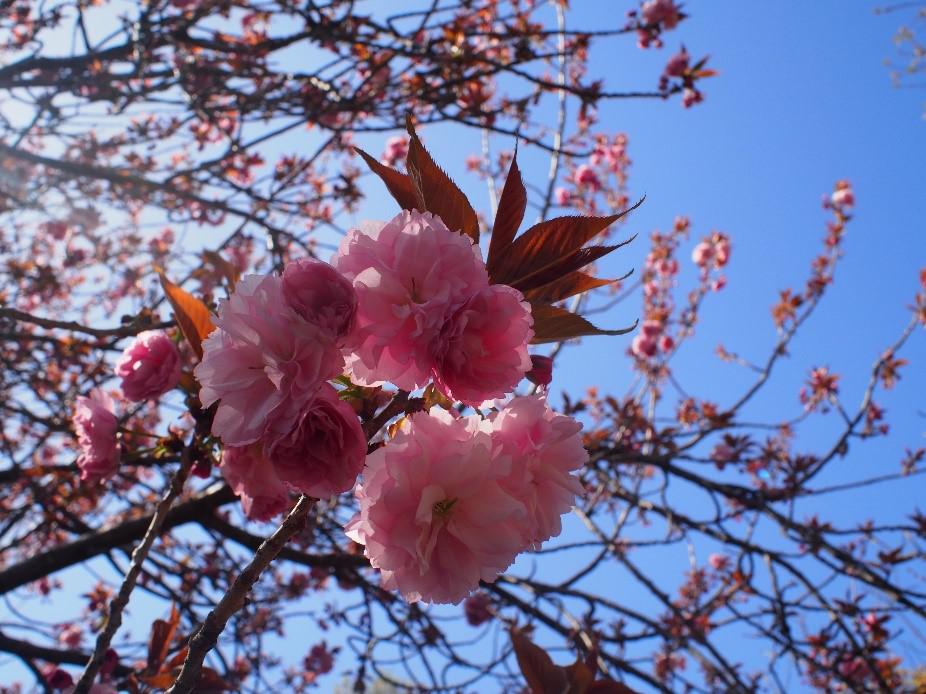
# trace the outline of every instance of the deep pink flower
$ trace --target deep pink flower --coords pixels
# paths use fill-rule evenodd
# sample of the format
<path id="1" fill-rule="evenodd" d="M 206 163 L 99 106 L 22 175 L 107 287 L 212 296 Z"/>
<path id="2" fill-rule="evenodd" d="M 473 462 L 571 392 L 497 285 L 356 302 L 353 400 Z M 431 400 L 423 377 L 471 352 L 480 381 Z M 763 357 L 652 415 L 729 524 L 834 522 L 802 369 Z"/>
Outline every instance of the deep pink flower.
<path id="1" fill-rule="evenodd" d="M 74 683 L 72 676 L 66 671 L 53 664 L 50 664 L 44 667 L 42 673 L 48 686 L 54 690 L 64 689 L 69 687 L 73 687 Z"/>
<path id="2" fill-rule="evenodd" d="M 220 303 L 215 329 L 203 343 L 204 356 L 194 373 L 201 384 L 200 399 L 205 407 L 220 400 L 211 431 L 227 445 L 239 446 L 255 442 L 262 434 L 271 415 L 280 429 L 294 422 L 302 405 L 325 381 L 341 372 L 343 359 L 336 345 L 324 330 L 306 321 L 290 308 L 284 298 L 281 278 L 273 276 L 248 275 L 242 278 L 230 298 Z"/>
<path id="3" fill-rule="evenodd" d="M 440 218 L 427 213 L 405 210 L 376 231 L 351 230 L 343 240 L 334 263 L 336 268 L 352 281 L 358 294 L 357 326 L 346 344 L 350 354 L 348 365 L 355 383 L 369 385 L 389 381 L 406 390 L 412 390 L 428 383 L 433 362 L 429 349 L 449 316 L 470 297 L 488 285 L 488 278 L 478 245 L 473 245 L 468 237 L 448 230 Z"/>
<path id="4" fill-rule="evenodd" d="M 664 74 L 671 77 L 681 77 L 689 70 L 689 55 L 683 47 L 679 52 L 670 57 L 664 69 Z"/>
<path id="5" fill-rule="evenodd" d="M 548 405 L 545 396 L 534 395 L 513 398 L 492 420 L 492 439 L 501 449 L 501 454 L 510 457 L 510 469 L 501 483 L 516 498 L 524 502 L 528 509 L 528 518 L 524 529 L 526 542 L 535 547 L 561 532 L 561 516 L 570 511 L 575 502 L 576 495 L 582 492 L 582 483 L 573 473 L 580 470 L 588 460 L 588 454 L 582 443 L 581 433 L 582 425 L 573 418 L 554 412 Z"/>
<path id="6" fill-rule="evenodd" d="M 555 191 L 555 198 L 558 205 L 563 206 L 569 206 L 571 199 L 571 194 L 566 188 L 562 187 L 558 187 Z"/>
<path id="7" fill-rule="evenodd" d="M 303 407 L 294 426 L 286 432 L 275 432 L 273 422 L 268 433 L 267 454 L 281 480 L 303 493 L 318 498 L 326 498 L 351 490 L 365 462 L 367 443 L 357 415 L 349 405 L 340 399 L 336 390 L 326 383 Z"/>
<path id="8" fill-rule="evenodd" d="M 125 397 L 135 402 L 156 398 L 175 387 L 179 381 L 181 374 L 180 355 L 175 343 L 163 332 L 146 331 L 139 334 L 124 351 L 115 368 L 115 374 L 122 379 L 121 388 Z"/>
<path id="9" fill-rule="evenodd" d="M 263 454 L 259 443 L 250 446 L 242 447 L 226 446 L 223 452 L 220 469 L 230 487 L 240 498 L 244 512 L 249 519 L 266 521 L 286 510 L 289 504 L 289 494 L 285 485 L 279 478 L 273 466 Z"/>
<path id="10" fill-rule="evenodd" d="M 658 346 L 656 339 L 647 335 L 642 331 L 633 338 L 631 345 L 631 351 L 639 358 L 643 359 L 655 356 Z"/>
<path id="11" fill-rule="evenodd" d="M 478 585 L 479 579 L 491 582 L 507 568 L 524 545 L 525 505 L 498 485 L 497 476 L 506 472 L 508 458 L 493 459 L 493 445 L 489 424 L 476 416 L 457 418 L 436 406 L 427 413 L 414 413 L 391 441 L 368 456 L 361 485 L 355 490 L 361 510 L 346 526 L 347 535 L 364 546 L 370 564 L 380 570 L 384 589 L 398 589 L 409 602 L 457 603 Z"/>
<path id="12" fill-rule="evenodd" d="M 574 175 L 574 180 L 577 185 L 584 186 L 596 191 L 601 188 L 601 182 L 596 172 L 591 166 L 583 164 L 578 167 Z"/>
<path id="13" fill-rule="evenodd" d="M 120 457 L 119 445 L 116 436 L 118 429 L 118 421 L 114 412 L 115 406 L 111 397 L 99 389 L 94 389 L 88 397 L 80 396 L 77 400 L 72 422 L 78 437 L 78 442 L 81 452 L 77 462 L 82 480 L 100 480 L 112 476 L 118 469 Z"/>
<path id="14" fill-rule="evenodd" d="M 352 283 L 328 264 L 314 259 L 302 259 L 288 264 L 284 270 L 282 277 L 283 294 L 291 308 L 306 321 L 323 329 L 336 341 L 343 340 L 352 329 L 356 313 L 357 299 Z"/>
<path id="15" fill-rule="evenodd" d="M 486 400 L 501 397 L 510 392 L 531 368 L 527 345 L 533 335 L 530 305 L 524 301 L 520 291 L 504 285 L 491 285 L 469 299 L 445 324 L 433 343 L 431 350 L 434 366 L 433 375 L 435 386 L 451 399 L 474 405 Z"/>

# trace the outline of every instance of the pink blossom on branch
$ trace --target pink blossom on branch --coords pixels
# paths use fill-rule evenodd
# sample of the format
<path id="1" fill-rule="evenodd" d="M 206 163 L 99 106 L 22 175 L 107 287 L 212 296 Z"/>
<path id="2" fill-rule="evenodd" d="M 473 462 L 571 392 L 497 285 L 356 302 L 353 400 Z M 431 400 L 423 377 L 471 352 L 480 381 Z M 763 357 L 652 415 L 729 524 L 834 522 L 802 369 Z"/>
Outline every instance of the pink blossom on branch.
<path id="1" fill-rule="evenodd" d="M 118 420 L 114 413 L 115 407 L 112 397 L 98 389 L 94 389 L 88 397 L 78 396 L 72 422 L 76 432 L 81 453 L 77 460 L 81 479 L 86 480 L 98 480 L 111 477 L 118 468 L 120 457 L 119 445 L 116 437 L 118 429 Z"/>
<path id="2" fill-rule="evenodd" d="M 266 521 L 283 512 L 289 504 L 289 493 L 270 461 L 264 456 L 259 444 L 242 447 L 226 446 L 223 452 L 220 467 L 222 473 L 232 490 L 241 498 L 242 507 L 248 519 Z"/>
<path id="3" fill-rule="evenodd" d="M 283 294 L 289 306 L 308 323 L 313 324 L 326 331 L 333 340 L 342 341 L 352 329 L 356 315 L 357 299 L 353 286 L 347 279 L 331 266 L 326 263 L 312 259 L 303 259 L 288 264 L 284 270 L 282 277 Z"/>
<path id="4" fill-rule="evenodd" d="M 156 398 L 175 387 L 179 381 L 181 373 L 180 354 L 174 342 L 163 332 L 147 331 L 139 334 L 124 351 L 115 368 L 115 374 L 122 379 L 121 387 L 124 397 L 135 402 Z"/>
<path id="5" fill-rule="evenodd" d="M 512 563 L 517 553 L 524 547 L 523 526 L 527 510 L 523 503 L 502 488 L 497 478 L 505 469 L 493 456 L 494 443 L 487 424 L 476 416 L 458 418 L 436 406 L 427 413 L 416 413 L 388 444 L 368 456 L 362 483 L 356 492 L 361 510 L 346 526 L 347 535 L 364 546 L 370 564 L 381 571 L 383 588 L 399 590 L 409 602 L 458 603 L 482 580 L 491 582 Z"/>
<path id="6" fill-rule="evenodd" d="M 469 238 L 449 230 L 439 218 L 429 213 L 405 210 L 377 230 L 369 231 L 351 230 L 343 240 L 333 265 L 353 283 L 358 296 L 357 325 L 347 345 L 349 351 L 348 366 L 354 383 L 371 386 L 388 380 L 406 391 L 427 385 L 434 363 L 430 349 L 450 315 L 472 296 L 488 286 L 488 278 L 479 247 L 472 244 Z"/>
<path id="7" fill-rule="evenodd" d="M 304 405 L 294 426 L 282 434 L 274 431 L 272 422 L 266 451 L 280 480 L 305 494 L 320 498 L 326 498 L 348 491 L 353 487 L 365 461 L 367 446 L 366 439 L 357 416 L 350 406 L 339 399 L 337 391 L 327 383 L 322 385 L 317 394 Z"/>
<path id="8" fill-rule="evenodd" d="M 500 448 L 500 454 L 510 456 L 510 471 L 502 479 L 502 486 L 528 507 L 528 520 L 525 526 L 526 543 L 536 548 L 544 541 L 561 533 L 561 516 L 572 509 L 577 495 L 582 493 L 582 484 L 574 474 L 589 460 L 581 438 L 582 425 L 573 418 L 554 412 L 543 396 L 514 397 L 492 420 L 492 438 Z"/>
<path id="9" fill-rule="evenodd" d="M 438 389 L 450 398 L 468 404 L 475 405 L 485 400 L 501 397 L 510 392 L 531 368 L 531 360 L 526 347 L 534 334 L 532 329 L 533 321 L 529 305 L 518 290 L 502 285 L 494 285 L 485 288 L 467 301 L 444 325 L 431 347 L 434 363 L 433 380 Z"/>
<path id="10" fill-rule="evenodd" d="M 218 328 L 203 342 L 204 356 L 194 373 L 201 384 L 200 399 L 205 407 L 219 402 L 211 430 L 227 445 L 239 446 L 257 441 L 263 433 L 270 418 L 282 429 L 296 421 L 302 404 L 317 391 L 323 381 L 340 374 L 344 359 L 326 330 L 306 321 L 287 305 L 280 277 L 249 275 L 241 279 L 229 299 L 221 302 L 215 323 Z"/>

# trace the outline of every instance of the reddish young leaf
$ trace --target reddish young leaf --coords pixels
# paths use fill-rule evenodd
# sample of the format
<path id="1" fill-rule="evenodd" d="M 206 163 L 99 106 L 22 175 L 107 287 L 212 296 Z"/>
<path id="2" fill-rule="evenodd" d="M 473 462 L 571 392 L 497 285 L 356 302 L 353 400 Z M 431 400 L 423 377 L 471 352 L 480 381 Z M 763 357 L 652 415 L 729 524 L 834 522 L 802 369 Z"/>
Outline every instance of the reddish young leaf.
<path id="1" fill-rule="evenodd" d="M 153 622 L 148 646 L 147 665 L 147 672 L 158 673 L 165 659 L 180 621 L 180 614 L 175 605 L 171 605 L 170 620 L 157 619 Z"/>
<path id="2" fill-rule="evenodd" d="M 581 248 L 571 253 L 548 266 L 516 281 L 512 286 L 522 291 L 542 287 L 561 278 L 570 273 L 584 267 L 633 240 L 633 238 L 620 244 L 612 246 L 594 246 Z"/>
<path id="3" fill-rule="evenodd" d="M 409 176 L 384 165 L 359 147 L 354 147 L 355 151 L 361 156 L 372 171 L 382 179 L 390 193 L 403 210 L 422 209 L 416 194 L 414 184 Z"/>
<path id="4" fill-rule="evenodd" d="M 202 342 L 212 331 L 215 327 L 212 322 L 211 315 L 203 302 L 168 280 L 162 271 L 158 270 L 159 277 L 166 296 L 174 311 L 178 325 L 199 359 L 203 357 Z"/>
<path id="5" fill-rule="evenodd" d="M 406 160 L 409 173 L 419 201 L 425 210 L 439 216 L 450 230 L 457 231 L 470 237 L 474 243 L 478 243 L 479 237 L 478 217 L 466 197 L 447 175 L 433 160 L 420 141 L 409 118 L 407 127 L 410 137 L 409 149 Z"/>
<path id="6" fill-rule="evenodd" d="M 575 663 L 564 668 L 568 682 L 567 694 L 586 694 L 593 682 L 596 674 L 581 660 L 577 660 Z"/>
<path id="7" fill-rule="evenodd" d="M 610 679 L 606 680 L 599 680 L 592 683 L 584 694 L 638 694 L 638 692 L 619 682 Z"/>
<path id="8" fill-rule="evenodd" d="M 567 690 L 568 682 L 566 671 L 553 663 L 549 655 L 542 649 L 534 644 L 520 631 L 512 628 L 511 635 L 511 640 L 519 667 L 532 693 L 537 694 L 561 694 Z"/>
<path id="9" fill-rule="evenodd" d="M 596 278 L 584 272 L 576 271 L 568 274 L 546 285 L 525 291 L 524 295 L 527 300 L 537 303 L 554 303 L 578 294 L 594 289 L 608 285 L 619 280 Z"/>
<path id="10" fill-rule="evenodd" d="M 523 219 L 527 203 L 527 193 L 522 181 L 515 154 L 510 167 L 499 202 L 492 231 L 487 260 L 487 268 L 491 274 L 494 263 L 501 257 L 511 244 Z"/>
<path id="11" fill-rule="evenodd" d="M 143 676 L 139 679 L 145 684 L 156 689 L 161 689 L 165 690 L 175 683 L 176 676 L 173 672 L 162 672 L 154 675 L 147 676 Z"/>
<path id="12" fill-rule="evenodd" d="M 497 261 L 489 276 L 492 282 L 515 286 L 517 281 L 553 264 L 581 248 L 586 243 L 619 219 L 638 207 L 643 202 L 642 198 L 636 204 L 620 213 L 605 217 L 563 217 L 541 222 L 529 229 L 512 243 Z"/>
<path id="13" fill-rule="evenodd" d="M 540 344 L 564 340 L 582 336 L 603 335 L 621 335 L 630 332 L 636 328 L 637 322 L 626 328 L 615 330 L 607 330 L 599 329 L 584 318 L 565 309 L 547 304 L 532 304 L 532 313 L 534 320 L 534 329 L 535 335 L 531 343 Z"/>

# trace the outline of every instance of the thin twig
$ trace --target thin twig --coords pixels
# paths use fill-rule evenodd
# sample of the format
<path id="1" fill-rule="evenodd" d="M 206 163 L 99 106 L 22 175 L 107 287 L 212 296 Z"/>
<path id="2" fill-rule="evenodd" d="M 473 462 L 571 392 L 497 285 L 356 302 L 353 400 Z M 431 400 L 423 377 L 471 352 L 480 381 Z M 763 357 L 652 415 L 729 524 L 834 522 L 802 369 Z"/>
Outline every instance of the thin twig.
<path id="1" fill-rule="evenodd" d="M 302 496 L 279 527 L 259 548 L 252 559 L 212 611 L 207 616 L 203 623 L 190 640 L 188 653 L 177 680 L 166 694 L 188 694 L 195 689 L 206 656 L 215 646 L 229 619 L 244 606 L 246 597 L 263 572 L 281 551 L 289 539 L 305 527 L 306 517 L 316 502 L 313 498 Z"/>
<path id="2" fill-rule="evenodd" d="M 117 595 L 110 604 L 104 628 L 99 635 L 92 655 L 75 687 L 73 694 L 87 694 L 99 671 L 113 638 L 122 622 L 122 613 L 128 602 L 144 563 L 155 540 L 160 534 L 163 523 L 174 500 L 181 492 L 193 463 L 192 450 L 186 447 L 181 464 L 171 481 L 169 488 L 160 502 L 141 542 L 132 553 L 130 565 L 121 585 Z"/>

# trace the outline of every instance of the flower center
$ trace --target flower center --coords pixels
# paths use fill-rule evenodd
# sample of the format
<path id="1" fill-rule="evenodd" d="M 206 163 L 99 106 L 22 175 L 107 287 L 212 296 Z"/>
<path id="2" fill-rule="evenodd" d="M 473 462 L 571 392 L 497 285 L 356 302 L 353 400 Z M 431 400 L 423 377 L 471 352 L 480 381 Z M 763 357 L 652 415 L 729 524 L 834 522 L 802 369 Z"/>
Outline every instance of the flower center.
<path id="1" fill-rule="evenodd" d="M 445 519 L 449 515 L 451 510 L 458 500 L 456 497 L 451 499 L 446 499 L 434 503 L 432 510 L 434 514 Z"/>

